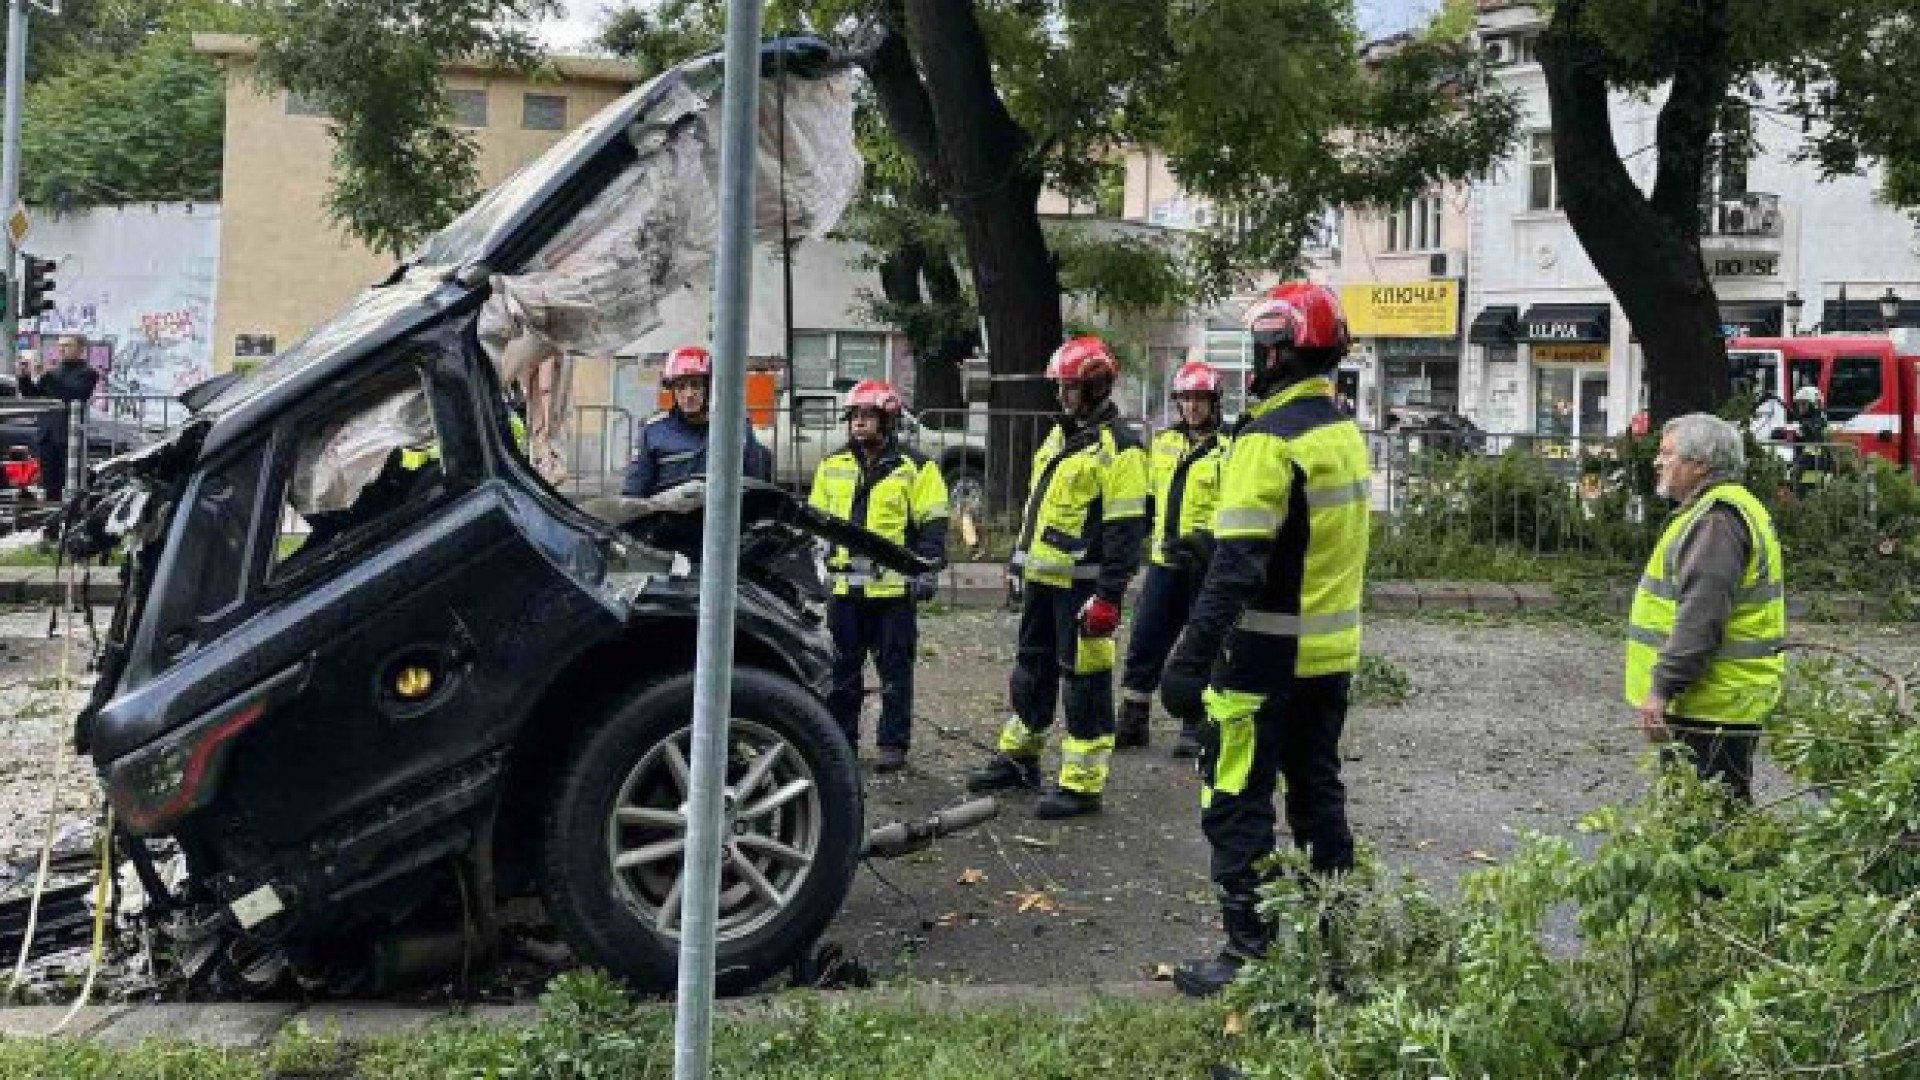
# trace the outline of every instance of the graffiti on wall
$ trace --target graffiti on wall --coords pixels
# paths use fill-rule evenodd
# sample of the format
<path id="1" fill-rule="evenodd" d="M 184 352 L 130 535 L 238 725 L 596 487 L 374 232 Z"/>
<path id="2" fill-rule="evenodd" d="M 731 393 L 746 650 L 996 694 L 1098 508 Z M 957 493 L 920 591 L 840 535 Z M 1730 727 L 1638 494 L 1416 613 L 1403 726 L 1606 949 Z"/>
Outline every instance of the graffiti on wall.
<path id="1" fill-rule="evenodd" d="M 162 204 L 154 207 L 98 208 L 50 218 L 36 228 L 36 254 L 56 261 L 56 306 L 22 329 L 49 347 L 60 334 L 83 335 L 89 343 L 88 355 L 102 373 L 104 394 L 173 397 L 211 375 L 214 283 L 218 248 L 218 209 L 184 204 Z"/>

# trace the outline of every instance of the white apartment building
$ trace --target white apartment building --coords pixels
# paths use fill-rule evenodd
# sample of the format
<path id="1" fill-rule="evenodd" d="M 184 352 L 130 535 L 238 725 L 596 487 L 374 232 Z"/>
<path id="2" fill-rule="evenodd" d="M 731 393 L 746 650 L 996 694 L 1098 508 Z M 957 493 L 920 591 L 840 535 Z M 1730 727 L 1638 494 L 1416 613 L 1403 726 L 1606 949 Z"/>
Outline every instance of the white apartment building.
<path id="1" fill-rule="evenodd" d="M 1503 84 L 1519 93 L 1524 120 L 1520 144 L 1493 176 L 1471 187 L 1465 300 L 1468 329 L 1460 373 L 1460 408 L 1488 430 L 1559 435 L 1618 434 L 1643 404 L 1643 358 L 1631 328 L 1561 212 L 1551 152 L 1550 115 L 1545 79 L 1533 51 L 1545 19 L 1530 3 L 1482 2 L 1477 37 Z M 1791 160 L 1800 140 L 1799 125 L 1761 105 L 1751 113 L 1758 150 L 1747 162 L 1729 161 L 1716 169 L 1702 198 L 1705 252 L 1728 336 L 1831 330 L 1880 331 L 1880 300 L 1890 291 L 1902 301 L 1891 325 L 1920 326 L 1920 238 L 1910 217 L 1877 201 L 1878 175 L 1820 181 L 1815 166 Z M 1661 94 L 1642 100 L 1616 93 L 1612 102 L 1615 139 L 1636 182 L 1650 190 L 1655 177 L 1654 141 Z"/>

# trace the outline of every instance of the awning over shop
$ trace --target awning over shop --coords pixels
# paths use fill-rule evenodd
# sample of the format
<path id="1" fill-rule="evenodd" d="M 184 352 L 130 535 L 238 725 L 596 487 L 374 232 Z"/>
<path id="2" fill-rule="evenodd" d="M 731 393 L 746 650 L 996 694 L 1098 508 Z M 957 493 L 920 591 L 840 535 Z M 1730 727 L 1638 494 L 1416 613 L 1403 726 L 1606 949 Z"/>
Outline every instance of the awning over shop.
<path id="1" fill-rule="evenodd" d="M 1722 334 L 1729 339 L 1740 337 L 1780 337 L 1782 326 L 1782 308 L 1779 302 L 1733 302 L 1720 304 L 1720 315 Z"/>
<path id="2" fill-rule="evenodd" d="M 1520 309 L 1516 306 L 1498 305 L 1485 307 L 1475 318 L 1470 327 L 1468 339 L 1471 344 L 1488 345 L 1512 344 L 1517 340 Z"/>
<path id="3" fill-rule="evenodd" d="M 1540 304 L 1529 307 L 1521 321 L 1519 340 L 1531 343 L 1604 343 L 1610 340 L 1610 306 L 1603 304 Z"/>

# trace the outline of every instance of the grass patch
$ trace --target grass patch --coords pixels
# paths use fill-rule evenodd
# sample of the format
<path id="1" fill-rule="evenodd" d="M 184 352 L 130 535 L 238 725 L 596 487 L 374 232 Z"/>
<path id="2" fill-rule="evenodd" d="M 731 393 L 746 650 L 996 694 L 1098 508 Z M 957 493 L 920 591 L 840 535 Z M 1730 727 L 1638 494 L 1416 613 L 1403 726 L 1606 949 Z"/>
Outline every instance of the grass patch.
<path id="1" fill-rule="evenodd" d="M 1217 1006 L 1172 1002 L 1102 1002 L 1074 1015 L 1012 1005 L 968 1011 L 935 1011 L 887 1002 L 834 1002 L 796 993 L 742 1018 L 720 1018 L 715 1025 L 713 1075 L 731 1080 L 822 1080 L 857 1077 L 915 1080 L 1108 1080 L 1119 1076 L 1198 1077 L 1253 1048 L 1250 1040 L 1222 1038 L 1224 1014 Z M 611 1077 L 651 1080 L 672 1075 L 672 1013 L 664 1007 L 634 1005 L 608 978 L 593 972 L 572 972 L 554 980 L 537 1023 L 523 1027 L 451 1021 L 420 1031 L 358 1044 L 294 1023 L 265 1051 L 220 1051 L 156 1041 L 132 1048 L 109 1048 L 59 1040 L 0 1040 L 0 1078 L 53 1077 L 206 1080 L 286 1074 L 410 1080 L 486 1077 L 562 1080 Z"/>
<path id="2" fill-rule="evenodd" d="M 1404 670 L 1385 657 L 1363 653 L 1353 682 L 1353 701 L 1358 706 L 1400 706 L 1411 697 L 1412 683 Z"/>

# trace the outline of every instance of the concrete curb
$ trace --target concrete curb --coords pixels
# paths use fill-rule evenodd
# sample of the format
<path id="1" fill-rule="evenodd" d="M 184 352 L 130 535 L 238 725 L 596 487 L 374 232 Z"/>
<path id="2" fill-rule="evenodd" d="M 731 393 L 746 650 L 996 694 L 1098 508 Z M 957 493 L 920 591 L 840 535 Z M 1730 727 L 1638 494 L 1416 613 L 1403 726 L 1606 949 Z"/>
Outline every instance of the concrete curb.
<path id="1" fill-rule="evenodd" d="M 1435 611 L 1510 612 L 1552 609 L 1559 602 L 1551 586 L 1543 583 L 1510 583 L 1407 580 L 1379 580 L 1368 583 L 1366 609 L 1383 614 Z M 959 563 L 942 573 L 939 601 L 953 606 L 973 608 L 1007 606 L 1004 568 L 999 563 Z M 1858 593 L 1789 594 L 1789 617 L 1833 621 L 1890 618 L 1887 599 Z M 51 567 L 0 567 L 0 604 L 44 605 L 64 596 L 64 588 Z M 86 593 L 95 605 L 112 605 L 119 597 L 118 569 L 97 567 Z M 1632 600 L 1631 584 L 1624 583 L 1608 591 L 1608 610 L 1624 616 Z M 1141 578 L 1136 575 L 1129 599 L 1137 598 Z"/>
<path id="2" fill-rule="evenodd" d="M 264 1050 L 289 1024 L 300 1024 L 313 1033 L 359 1042 L 415 1032 L 437 1023 L 457 1021 L 499 1026 L 530 1025 L 539 1019 L 538 1005 L 460 1007 L 354 1002 L 312 1004 L 236 1002 L 89 1006 L 57 1036 L 115 1047 L 130 1047 L 155 1038 L 237 1050 Z M 865 990 L 782 994 L 720 1000 L 716 1010 L 723 1018 L 743 1021 L 776 1020 L 801 1003 L 942 1013 L 989 1009 L 1039 1010 L 1073 1016 L 1105 1002 L 1156 1002 L 1177 1000 L 1177 992 L 1170 982 L 1128 982 L 1085 985 L 914 984 Z M 0 1037 L 45 1038 L 67 1011 L 63 1006 L 27 1006 L 0 1009 Z M 662 1001 L 651 1007 L 671 1008 Z"/>

